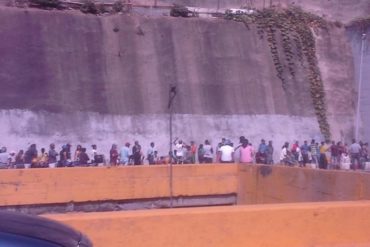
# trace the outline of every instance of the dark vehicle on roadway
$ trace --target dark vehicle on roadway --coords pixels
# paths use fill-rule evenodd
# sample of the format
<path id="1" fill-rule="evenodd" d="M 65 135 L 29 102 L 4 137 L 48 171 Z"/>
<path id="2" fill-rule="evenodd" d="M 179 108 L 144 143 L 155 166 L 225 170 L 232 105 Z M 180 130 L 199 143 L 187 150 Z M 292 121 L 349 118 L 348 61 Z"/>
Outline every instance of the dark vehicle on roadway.
<path id="1" fill-rule="evenodd" d="M 89 239 L 84 235 L 68 226 L 52 220 L 37 216 L 34 216 L 11 212 L 0 211 L 0 247 L 91 247 L 93 246 Z"/>

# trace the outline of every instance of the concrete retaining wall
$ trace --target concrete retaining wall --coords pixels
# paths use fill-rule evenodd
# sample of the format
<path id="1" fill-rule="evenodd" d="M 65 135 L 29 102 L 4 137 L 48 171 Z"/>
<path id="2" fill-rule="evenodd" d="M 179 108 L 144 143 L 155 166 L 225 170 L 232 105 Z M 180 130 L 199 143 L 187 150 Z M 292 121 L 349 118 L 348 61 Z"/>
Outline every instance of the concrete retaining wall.
<path id="1" fill-rule="evenodd" d="M 145 152 L 151 141 L 156 142 L 161 156 L 168 154 L 168 92 L 170 84 L 176 84 L 178 92 L 174 107 L 174 135 L 188 142 L 202 143 L 208 138 L 215 147 L 223 136 L 237 142 L 239 136 L 246 135 L 256 146 L 262 138 L 273 141 L 277 150 L 285 141 L 322 139 L 313 106 L 307 74 L 301 63 L 296 64 L 296 78 L 286 75 L 288 87 L 285 91 L 277 76 L 268 41 L 259 37 L 256 26 L 251 25 L 249 30 L 241 23 L 217 19 L 154 17 L 133 15 L 96 16 L 83 14 L 77 11 L 53 11 L 0 7 L 0 35 L 5 38 L 0 40 L 0 80 L 2 84 L 2 96 L 0 100 L 0 146 L 7 146 L 9 150 L 27 149 L 30 143 L 36 143 L 39 149 L 53 142 L 60 148 L 62 144 L 70 143 L 74 145 L 80 143 L 88 147 L 92 144 L 97 144 L 100 151 L 107 154 L 113 142 L 121 146 L 126 142 L 140 141 Z M 328 32 L 317 32 L 317 36 L 321 70 L 327 92 L 328 115 L 335 141 L 352 139 L 353 127 L 353 68 L 347 64 L 352 61 L 350 45 L 346 46 L 346 38 L 343 27 L 332 26 Z M 283 55 L 283 48 L 279 45 L 279 53 Z M 289 66 L 285 58 L 282 65 Z"/>
<path id="2" fill-rule="evenodd" d="M 71 168 L 49 169 L 11 170 L 2 170 L 0 173 L 0 206 L 56 204 L 57 203 L 122 200 L 132 200 L 152 198 L 161 198 L 170 196 L 169 185 L 169 168 L 165 166 L 147 167 L 101 168 Z M 173 196 L 198 196 L 219 195 L 236 193 L 237 189 L 237 165 L 203 165 L 201 166 L 175 166 L 174 171 Z"/>

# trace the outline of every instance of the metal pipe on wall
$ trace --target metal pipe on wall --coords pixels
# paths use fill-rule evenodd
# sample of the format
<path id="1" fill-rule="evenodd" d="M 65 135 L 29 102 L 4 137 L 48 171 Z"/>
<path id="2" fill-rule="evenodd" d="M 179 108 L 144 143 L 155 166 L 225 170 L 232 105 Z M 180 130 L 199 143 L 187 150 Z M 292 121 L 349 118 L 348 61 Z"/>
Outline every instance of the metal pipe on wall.
<path id="1" fill-rule="evenodd" d="M 174 85 L 170 85 L 169 98 L 168 106 L 169 114 L 169 145 L 170 155 L 169 174 L 169 183 L 170 201 L 170 206 L 172 209 L 173 205 L 173 103 L 177 93 L 176 90 L 176 86 Z"/>

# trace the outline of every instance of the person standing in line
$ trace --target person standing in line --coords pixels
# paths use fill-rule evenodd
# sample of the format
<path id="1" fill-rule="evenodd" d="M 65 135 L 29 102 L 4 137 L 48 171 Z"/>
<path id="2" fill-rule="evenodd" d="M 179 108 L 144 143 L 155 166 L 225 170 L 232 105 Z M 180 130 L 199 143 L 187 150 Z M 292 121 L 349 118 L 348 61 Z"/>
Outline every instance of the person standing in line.
<path id="1" fill-rule="evenodd" d="M 67 155 L 67 159 L 69 164 L 68 164 L 69 166 L 72 160 L 71 151 L 71 144 L 67 143 L 66 146 Z"/>
<path id="2" fill-rule="evenodd" d="M 138 141 L 135 141 L 134 145 L 132 149 L 132 156 L 134 163 L 134 165 L 142 165 L 142 161 L 143 161 L 142 157 L 142 153 L 141 146 Z"/>
<path id="3" fill-rule="evenodd" d="M 0 168 L 3 169 L 9 168 L 10 161 L 9 156 L 8 152 L 7 154 L 7 149 L 6 147 L 2 147 L 0 153 Z"/>
<path id="4" fill-rule="evenodd" d="M 131 156 L 130 147 L 130 143 L 128 142 L 121 148 L 120 153 L 120 164 L 126 166 L 124 165 L 129 165 L 130 158 Z"/>
<path id="5" fill-rule="evenodd" d="M 117 145 L 115 144 L 113 144 L 110 150 L 110 164 L 113 166 L 117 166 L 118 162 L 118 158 L 119 154 L 118 155 Z"/>
<path id="6" fill-rule="evenodd" d="M 234 148 L 232 146 L 232 142 L 231 144 L 230 140 L 226 140 L 225 145 L 224 145 L 220 148 L 221 156 L 221 163 L 234 163 Z"/>
<path id="7" fill-rule="evenodd" d="M 262 139 L 260 144 L 258 150 L 256 157 L 256 163 L 263 164 L 267 164 L 267 146 L 264 139 Z"/>
<path id="8" fill-rule="evenodd" d="M 179 164 L 183 164 L 184 162 L 184 158 L 186 145 L 185 144 L 182 140 L 177 140 L 177 139 L 174 141 L 175 149 L 176 154 L 175 152 L 176 163 Z"/>
<path id="9" fill-rule="evenodd" d="M 221 141 L 222 142 L 219 142 L 216 148 L 215 155 L 215 161 L 216 163 L 220 163 L 221 161 L 221 153 L 220 149 L 224 144 L 225 146 L 226 138 L 222 138 Z"/>
<path id="10" fill-rule="evenodd" d="M 45 148 L 41 148 L 41 152 L 37 158 L 37 162 L 36 166 L 39 168 L 46 168 L 48 165 L 48 155 L 45 151 Z"/>
<path id="11" fill-rule="evenodd" d="M 79 158 L 80 165 L 84 166 L 88 166 L 87 165 L 90 159 L 87 153 L 86 152 L 86 148 L 81 148 L 81 150 Z"/>
<path id="12" fill-rule="evenodd" d="M 299 161 L 299 150 L 300 152 L 299 147 L 299 143 L 297 140 L 292 146 L 291 152 L 294 157 L 296 161 Z"/>
<path id="13" fill-rule="evenodd" d="M 38 152 L 37 149 L 36 144 L 31 144 L 27 151 L 26 152 L 24 156 L 25 162 L 25 168 L 29 168 L 35 165 L 37 161 Z"/>
<path id="14" fill-rule="evenodd" d="M 90 158 L 91 156 L 91 164 L 96 165 L 97 165 L 98 161 L 97 160 L 98 153 L 97 150 L 97 146 L 98 145 L 94 144 L 90 147 L 92 147 L 91 153 Z"/>
<path id="15" fill-rule="evenodd" d="M 205 163 L 205 158 L 204 156 L 205 152 L 203 144 L 200 144 L 198 148 L 198 160 L 199 164 Z"/>
<path id="16" fill-rule="evenodd" d="M 339 148 L 335 141 L 332 141 L 332 143 L 330 147 L 331 158 L 330 159 L 330 168 L 333 169 L 337 169 L 339 166 L 340 156 L 339 152 Z"/>
<path id="17" fill-rule="evenodd" d="M 16 168 L 19 168 L 23 166 L 24 164 L 24 150 L 20 150 L 17 154 L 15 158 L 15 162 Z"/>
<path id="18" fill-rule="evenodd" d="M 310 148 L 306 140 L 305 140 L 303 145 L 302 145 L 300 149 L 301 151 L 302 159 L 302 163 L 303 167 L 306 167 L 306 164 L 309 163 L 309 154 Z"/>
<path id="19" fill-rule="evenodd" d="M 289 165 L 288 158 L 288 153 L 289 143 L 287 142 L 285 142 L 280 153 L 280 162 L 285 165 Z"/>
<path id="20" fill-rule="evenodd" d="M 204 151 L 204 163 L 213 163 L 213 149 L 208 140 L 205 140 L 205 143 L 203 147 Z"/>
<path id="21" fill-rule="evenodd" d="M 9 154 L 9 168 L 16 168 L 16 153 L 15 151 L 11 151 Z"/>
<path id="22" fill-rule="evenodd" d="M 63 145 L 61 150 L 59 154 L 59 166 L 61 166 L 62 167 L 67 166 L 68 162 L 67 147 L 66 145 Z"/>
<path id="23" fill-rule="evenodd" d="M 322 169 L 326 169 L 328 168 L 329 154 L 330 147 L 326 142 L 322 142 L 320 148 L 320 164 L 319 168 Z"/>
<path id="24" fill-rule="evenodd" d="M 351 162 L 350 157 L 347 152 L 343 152 L 341 155 L 340 165 L 340 169 L 343 170 L 350 170 L 351 166 Z"/>
<path id="25" fill-rule="evenodd" d="M 270 165 L 274 164 L 273 159 L 273 154 L 274 150 L 273 145 L 271 139 L 268 144 L 266 153 L 267 157 L 267 164 L 271 164 Z"/>
<path id="26" fill-rule="evenodd" d="M 364 143 L 361 147 L 360 156 L 360 160 L 362 165 L 362 169 L 367 170 L 368 168 L 367 169 L 367 164 L 366 164 L 368 161 L 368 143 Z"/>
<path id="27" fill-rule="evenodd" d="M 55 167 L 56 166 L 58 153 L 55 149 L 55 144 L 51 143 L 49 146 L 48 156 L 49 160 L 48 159 L 49 164 L 50 164 Z"/>
<path id="28" fill-rule="evenodd" d="M 247 139 L 245 139 L 244 138 L 243 143 L 239 148 L 240 156 L 240 163 L 245 164 L 252 164 L 253 162 L 254 150 L 252 146 L 250 146 Z"/>
<path id="29" fill-rule="evenodd" d="M 220 150 L 223 145 L 224 147 L 225 143 L 223 142 L 221 142 L 217 144 L 215 157 L 215 161 L 216 163 L 220 163 L 221 161 L 221 150 Z"/>
<path id="30" fill-rule="evenodd" d="M 315 164 L 317 169 L 318 166 L 319 157 L 318 153 L 319 155 L 318 147 L 314 139 L 312 139 L 311 142 L 310 146 L 311 158 L 311 162 Z"/>
<path id="31" fill-rule="evenodd" d="M 351 161 L 351 165 L 353 170 L 360 168 L 360 156 L 361 146 L 357 143 L 355 139 L 354 140 L 353 138 L 352 143 L 349 148 Z"/>
<path id="32" fill-rule="evenodd" d="M 153 165 L 156 164 L 156 152 L 157 154 L 155 147 L 155 143 L 153 142 L 151 142 L 147 152 L 147 159 L 149 163 L 149 165 Z"/>
<path id="33" fill-rule="evenodd" d="M 194 141 L 191 141 L 190 144 L 191 160 L 191 163 L 194 164 L 196 163 L 196 157 L 197 147 Z"/>
<path id="34" fill-rule="evenodd" d="M 82 147 L 81 145 L 77 145 L 76 148 L 74 155 L 73 164 L 74 166 L 79 165 L 81 165 L 80 159 L 80 155 L 82 151 L 82 149 L 81 151 Z"/>

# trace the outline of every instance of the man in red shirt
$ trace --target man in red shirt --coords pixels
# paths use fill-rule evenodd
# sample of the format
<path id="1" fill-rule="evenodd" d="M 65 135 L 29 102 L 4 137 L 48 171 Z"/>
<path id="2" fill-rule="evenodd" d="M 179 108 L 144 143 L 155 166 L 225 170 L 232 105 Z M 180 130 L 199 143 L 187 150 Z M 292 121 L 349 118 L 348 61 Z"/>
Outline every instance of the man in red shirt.
<path id="1" fill-rule="evenodd" d="M 194 141 L 192 141 L 190 142 L 191 146 L 190 144 L 191 159 L 191 163 L 194 164 L 195 164 L 195 159 L 197 150 L 197 146 L 195 145 Z"/>

